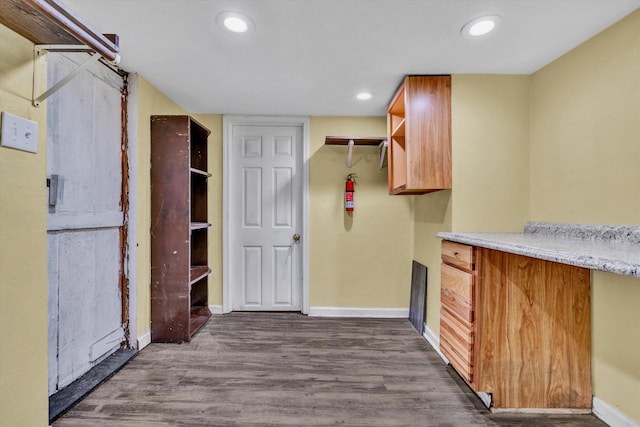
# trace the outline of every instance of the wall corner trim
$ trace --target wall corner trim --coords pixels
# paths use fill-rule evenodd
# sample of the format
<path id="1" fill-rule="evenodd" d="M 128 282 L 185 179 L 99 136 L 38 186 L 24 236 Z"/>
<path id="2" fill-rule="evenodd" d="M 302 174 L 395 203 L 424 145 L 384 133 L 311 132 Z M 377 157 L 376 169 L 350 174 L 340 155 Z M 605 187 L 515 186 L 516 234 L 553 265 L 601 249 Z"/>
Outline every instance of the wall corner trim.
<path id="1" fill-rule="evenodd" d="M 640 423 L 632 419 L 621 411 L 597 397 L 593 396 L 592 408 L 593 414 L 612 427 L 640 427 Z"/>
<path id="2" fill-rule="evenodd" d="M 146 332 L 141 336 L 137 338 L 137 347 L 138 351 L 140 351 L 151 343 L 151 331 L 149 330 Z"/>
<path id="3" fill-rule="evenodd" d="M 328 317 L 344 317 L 367 318 L 408 318 L 409 314 L 409 308 L 369 308 L 335 307 L 310 307 L 309 312 L 309 316 Z"/>
<path id="4" fill-rule="evenodd" d="M 427 341 L 443 360 L 447 365 L 449 362 L 448 360 L 440 350 L 440 342 L 439 338 L 429 327 L 425 321 L 423 336 Z"/>
<path id="5" fill-rule="evenodd" d="M 215 315 L 219 315 L 223 314 L 223 306 L 221 305 L 209 305 L 209 308 L 212 314 Z"/>

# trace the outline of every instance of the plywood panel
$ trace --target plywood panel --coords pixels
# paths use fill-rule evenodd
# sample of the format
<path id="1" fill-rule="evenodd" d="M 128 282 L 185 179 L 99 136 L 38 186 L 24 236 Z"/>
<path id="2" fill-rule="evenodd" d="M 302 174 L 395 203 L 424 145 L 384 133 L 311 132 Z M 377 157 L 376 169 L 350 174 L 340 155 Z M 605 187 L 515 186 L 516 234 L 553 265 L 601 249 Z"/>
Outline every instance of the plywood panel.
<path id="1" fill-rule="evenodd" d="M 427 267 L 414 260 L 412 263 L 411 290 L 410 299 L 410 306 L 409 319 L 413 326 L 422 337 L 424 330 L 426 304 L 428 271 Z"/>

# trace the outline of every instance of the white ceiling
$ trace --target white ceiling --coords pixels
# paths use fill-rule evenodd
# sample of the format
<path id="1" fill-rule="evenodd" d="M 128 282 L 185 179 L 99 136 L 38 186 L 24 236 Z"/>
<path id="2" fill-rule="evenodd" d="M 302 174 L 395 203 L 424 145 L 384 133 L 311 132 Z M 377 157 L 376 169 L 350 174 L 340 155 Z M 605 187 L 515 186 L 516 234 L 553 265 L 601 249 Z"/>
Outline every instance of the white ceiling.
<path id="1" fill-rule="evenodd" d="M 640 7 L 640 0 L 61 0 L 100 32 L 119 34 L 123 69 L 139 73 L 190 113 L 363 116 L 385 114 L 386 106 L 404 75 L 473 73 L 530 74 Z M 502 23 L 496 32 L 481 40 L 469 40 L 460 36 L 460 28 L 473 18 L 488 14 L 501 15 Z M 223 11 L 242 12 L 255 22 L 255 31 L 248 36 L 233 36 L 216 25 L 216 16 Z M 364 89 L 374 92 L 374 98 L 368 102 L 356 101 L 353 94 Z"/>

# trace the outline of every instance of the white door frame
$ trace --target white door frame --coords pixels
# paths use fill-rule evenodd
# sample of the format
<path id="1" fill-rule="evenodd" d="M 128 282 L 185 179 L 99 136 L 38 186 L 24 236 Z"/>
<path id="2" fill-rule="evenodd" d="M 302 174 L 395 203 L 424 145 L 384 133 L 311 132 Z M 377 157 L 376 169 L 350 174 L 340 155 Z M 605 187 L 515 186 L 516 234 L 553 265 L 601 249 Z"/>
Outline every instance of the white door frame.
<path id="1" fill-rule="evenodd" d="M 229 313 L 232 309 L 230 281 L 229 273 L 230 269 L 229 213 L 230 203 L 231 183 L 230 179 L 232 131 L 233 126 L 301 126 L 303 138 L 302 157 L 303 180 L 302 189 L 302 228 L 301 232 L 302 256 L 302 314 L 309 314 L 309 238 L 308 234 L 309 226 L 309 118 L 294 116 L 255 116 L 223 115 L 223 197 L 222 234 L 223 238 L 222 253 L 222 298 L 223 302 L 222 313 Z"/>

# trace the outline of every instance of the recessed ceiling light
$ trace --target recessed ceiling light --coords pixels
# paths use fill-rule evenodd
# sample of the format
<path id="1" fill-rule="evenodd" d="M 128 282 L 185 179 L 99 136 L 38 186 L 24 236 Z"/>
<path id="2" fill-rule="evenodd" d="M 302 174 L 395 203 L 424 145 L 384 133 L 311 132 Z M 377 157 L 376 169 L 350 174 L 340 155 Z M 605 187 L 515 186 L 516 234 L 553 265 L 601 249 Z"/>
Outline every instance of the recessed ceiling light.
<path id="1" fill-rule="evenodd" d="M 247 23 L 243 20 L 237 17 L 228 17 L 224 19 L 223 24 L 228 30 L 237 33 L 243 33 L 247 31 L 248 27 Z"/>
<path id="2" fill-rule="evenodd" d="M 496 15 L 487 15 L 474 19 L 463 26 L 461 30 L 461 34 L 466 38 L 476 38 L 487 34 L 493 31 L 497 28 L 501 21 L 501 17 Z"/>
<path id="3" fill-rule="evenodd" d="M 370 100 L 373 96 L 374 95 L 370 92 L 366 91 L 361 91 L 363 92 L 360 92 L 355 95 L 356 99 L 363 101 L 368 100 Z"/>
<path id="4" fill-rule="evenodd" d="M 228 31 L 240 35 L 245 34 L 255 29 L 255 25 L 251 19 L 244 15 L 240 13 L 236 12 L 230 12 L 226 11 L 228 12 L 223 12 L 217 15 L 216 20 L 219 26 Z"/>

